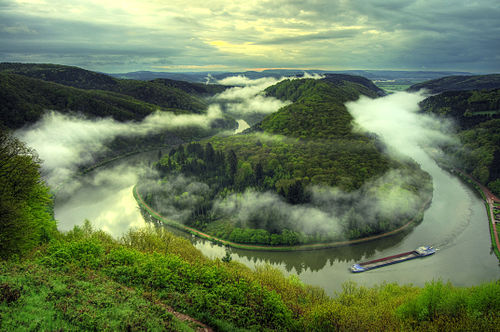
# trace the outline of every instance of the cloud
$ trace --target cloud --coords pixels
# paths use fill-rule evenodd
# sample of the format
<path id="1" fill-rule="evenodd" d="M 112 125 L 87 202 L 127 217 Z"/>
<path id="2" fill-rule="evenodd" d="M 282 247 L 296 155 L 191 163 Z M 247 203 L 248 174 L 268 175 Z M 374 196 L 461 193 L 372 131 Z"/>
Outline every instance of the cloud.
<path id="1" fill-rule="evenodd" d="M 265 96 L 263 92 L 267 87 L 274 85 L 286 79 L 297 79 L 301 78 L 320 79 L 324 77 L 318 74 L 310 74 L 305 71 L 301 77 L 285 77 L 279 78 L 267 77 L 255 79 L 251 79 L 243 75 L 230 76 L 223 79 L 217 80 L 218 84 L 234 86 L 215 96 L 213 99 L 217 102 L 221 103 L 230 114 L 241 116 L 260 114 L 268 115 L 275 112 L 281 108 L 290 104 L 290 101 L 284 101 L 271 97 Z M 255 120 L 250 122 L 255 123 Z"/>
<path id="2" fill-rule="evenodd" d="M 157 112 L 150 115 L 141 122 L 132 122 L 124 123 L 108 118 L 90 120 L 81 116 L 67 115 L 54 112 L 49 112 L 38 122 L 32 126 L 17 131 L 16 136 L 36 150 L 43 161 L 43 168 L 46 173 L 49 185 L 55 186 L 74 173 L 77 165 L 93 163 L 96 153 L 107 151 L 106 144 L 118 136 L 139 136 L 157 133 L 166 130 L 194 126 L 208 128 L 213 121 L 222 117 L 222 113 L 218 105 L 211 105 L 208 109 L 206 114 L 193 114 L 177 115 L 167 112 Z"/>
<path id="3" fill-rule="evenodd" d="M 430 115 L 420 113 L 420 109 L 418 103 L 426 97 L 423 93 L 416 93 L 398 92 L 382 98 L 372 99 L 362 96 L 356 101 L 346 103 L 347 109 L 353 116 L 358 126 L 358 130 L 372 132 L 377 134 L 393 152 L 414 158 L 420 154 L 423 146 L 427 147 L 431 146 L 435 147 L 444 144 L 457 144 L 450 134 L 453 130 L 453 124 L 447 120 L 439 119 Z"/>
<path id="4" fill-rule="evenodd" d="M 203 69 L 207 65 L 235 70 L 252 67 L 316 67 L 320 69 L 443 69 L 499 71 L 500 27 L 500 4 L 496 0 L 434 2 L 430 0 L 372 1 L 337 1 L 321 0 L 307 3 L 287 0 L 245 2 L 240 0 L 233 1 L 213 0 L 208 8 L 204 1 L 140 1 L 136 0 L 99 2 L 78 0 L 72 1 L 11 1 L 1 2 L 0 21 L 3 25 L 0 29 L 0 61 L 30 60 L 35 62 L 56 60 L 71 65 L 85 65 L 89 69 L 111 72 L 119 72 L 152 69 L 156 66 L 169 66 L 173 69 L 184 68 Z M 92 55 L 96 57 L 93 61 L 85 60 Z M 126 61 L 128 55 L 133 57 L 133 61 Z"/>
<path id="5" fill-rule="evenodd" d="M 284 79 L 277 79 L 270 77 L 255 79 L 251 79 L 243 75 L 229 76 L 216 82 L 219 84 L 234 86 L 213 97 L 213 101 L 220 104 L 228 113 L 236 117 L 239 117 L 252 124 L 261 120 L 264 115 L 272 113 L 289 104 L 290 102 L 279 100 L 273 97 L 267 97 L 263 94 L 263 90 L 268 87 L 275 84 Z"/>

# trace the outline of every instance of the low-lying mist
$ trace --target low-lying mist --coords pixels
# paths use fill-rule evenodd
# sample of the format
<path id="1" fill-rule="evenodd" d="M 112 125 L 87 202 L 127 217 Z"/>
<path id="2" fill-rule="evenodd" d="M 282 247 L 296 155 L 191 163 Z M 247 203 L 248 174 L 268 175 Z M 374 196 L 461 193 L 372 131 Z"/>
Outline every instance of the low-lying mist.
<path id="1" fill-rule="evenodd" d="M 454 140 L 445 132 L 453 126 L 449 123 L 420 113 L 418 103 L 425 97 L 421 94 L 399 93 L 380 98 L 374 99 L 363 97 L 346 105 L 355 119 L 358 132 L 374 133 L 386 144 L 385 152 L 402 161 L 402 165 L 366 182 L 361 188 L 347 193 L 337 188 L 321 186 L 309 186 L 306 190 L 311 198 L 308 204 L 290 205 L 282 196 L 272 192 L 259 192 L 253 189 L 248 189 L 242 193 L 235 193 L 222 198 L 207 197 L 210 189 L 199 179 L 180 176 L 170 177 L 163 183 L 157 183 L 154 188 L 156 199 L 154 203 L 162 214 L 169 218 L 183 222 L 193 222 L 193 211 L 200 210 L 200 203 L 212 218 L 228 220 L 237 227 L 269 230 L 275 232 L 285 229 L 297 231 L 307 235 L 327 234 L 329 238 L 344 239 L 348 237 L 356 237 L 356 229 L 363 233 L 379 232 L 400 226 L 416 216 L 429 201 L 432 196 L 430 177 L 420 170 L 416 164 L 423 152 L 422 147 L 436 147 L 444 143 L 448 144 Z M 271 144 L 273 139 L 283 139 L 269 135 L 263 135 L 262 139 Z"/>
<path id="2" fill-rule="evenodd" d="M 266 96 L 263 92 L 267 87 L 274 85 L 286 79 L 298 79 L 302 78 L 319 79 L 324 77 L 317 74 L 310 75 L 306 71 L 302 77 L 284 77 L 277 79 L 272 77 L 268 77 L 256 79 L 250 79 L 242 75 L 228 77 L 217 81 L 218 84 L 227 85 L 232 87 L 213 97 L 213 101 L 220 104 L 223 109 L 229 114 L 235 117 L 243 119 L 251 125 L 262 120 L 264 116 L 276 112 L 281 108 L 292 103 L 288 101 L 282 101 L 273 97 Z"/>
<path id="3" fill-rule="evenodd" d="M 419 103 L 426 98 L 423 93 L 396 92 L 382 98 L 372 99 L 362 96 L 356 101 L 346 103 L 347 109 L 353 116 L 357 125 L 357 130 L 361 132 L 371 132 L 377 134 L 382 141 L 389 147 L 388 152 L 397 157 L 406 156 L 414 159 L 418 162 L 419 155 L 423 152 L 422 148 L 436 148 L 444 144 L 458 144 L 457 140 L 451 135 L 454 125 L 451 121 L 426 114 L 420 112 Z"/>
<path id="4" fill-rule="evenodd" d="M 76 115 L 70 115 L 53 112 L 48 112 L 40 121 L 29 127 L 16 131 L 16 136 L 26 143 L 37 152 L 43 162 L 42 169 L 45 177 L 49 185 L 53 186 L 62 182 L 74 173 L 78 165 L 93 164 L 96 153 L 108 150 L 107 144 L 118 136 L 125 137 L 143 136 L 184 127 L 197 127 L 208 128 L 214 120 L 220 119 L 223 115 L 218 105 L 211 105 L 205 114 L 186 114 L 178 115 L 168 112 L 157 112 L 147 117 L 142 122 L 119 122 L 110 118 L 90 119 Z"/>
<path id="5" fill-rule="evenodd" d="M 382 220 L 399 222 L 413 216 L 421 208 L 425 193 L 408 190 L 408 185 L 420 181 L 417 174 L 404 169 L 396 169 L 366 183 L 358 190 L 347 193 L 335 188 L 312 186 L 305 189 L 310 193 L 310 204 L 290 205 L 280 195 L 270 192 L 261 193 L 251 189 L 211 201 L 211 205 L 201 208 L 211 210 L 216 217 L 231 219 L 237 226 L 278 230 L 288 228 L 307 234 L 325 233 L 334 236 L 349 236 L 345 231 L 351 227 L 369 227 Z M 274 112 L 288 103 L 262 95 L 262 90 L 280 80 L 272 78 L 253 80 L 243 77 L 232 77 L 218 82 L 235 86 L 214 97 L 206 114 L 176 115 L 159 111 L 140 122 L 121 123 L 110 119 L 90 119 L 51 112 L 35 125 L 19 131 L 15 134 L 37 151 L 43 161 L 43 168 L 48 184 L 55 187 L 76 173 L 77 165 L 93 162 L 94 152 L 107 149 L 106 144 L 119 135 L 140 136 L 175 128 L 192 126 L 209 127 L 212 122 L 223 117 L 225 112 L 242 114 Z M 389 153 L 399 157 L 407 156 L 417 161 L 422 145 L 435 146 L 452 140 L 442 130 L 450 125 L 419 113 L 418 103 L 424 98 L 421 94 L 398 93 L 374 100 L 364 97 L 347 104 L 348 109 L 354 117 L 359 131 L 375 133 L 387 144 Z M 104 169 L 95 173 L 90 179 L 92 187 L 109 186 L 113 183 L 127 182 L 122 187 L 129 187 L 142 178 L 152 180 L 147 182 L 148 191 L 158 194 L 160 212 L 167 217 L 180 221 L 187 221 L 195 209 L 199 209 L 209 190 L 201 179 L 186 178 L 182 176 L 172 178 L 165 182 L 154 181 L 155 175 L 146 164 L 129 168 L 124 161 L 124 168 L 117 172 Z M 65 190 L 68 196 L 80 187 L 80 180 L 65 182 Z"/>

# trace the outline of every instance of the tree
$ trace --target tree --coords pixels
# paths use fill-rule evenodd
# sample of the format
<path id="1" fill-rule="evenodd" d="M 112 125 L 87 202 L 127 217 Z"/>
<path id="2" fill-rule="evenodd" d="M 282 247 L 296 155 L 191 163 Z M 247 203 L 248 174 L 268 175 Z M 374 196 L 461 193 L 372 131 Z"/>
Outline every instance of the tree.
<path id="1" fill-rule="evenodd" d="M 4 129 L 0 129 L 0 256 L 6 258 L 13 254 L 22 254 L 49 238 L 56 230 L 56 225 L 52 215 L 52 202 L 47 188 L 41 179 L 39 173 L 40 161 L 34 152 Z"/>
<path id="2" fill-rule="evenodd" d="M 237 171 L 237 167 L 238 163 L 237 157 L 234 151 L 230 150 L 226 155 L 226 169 L 227 175 L 230 179 L 234 180 L 235 175 Z"/>
<path id="3" fill-rule="evenodd" d="M 255 166 L 254 170 L 255 178 L 256 183 L 259 185 L 261 184 L 264 178 L 264 172 L 263 167 L 261 162 L 259 161 Z"/>
<path id="4" fill-rule="evenodd" d="M 215 159 L 215 152 L 212 145 L 209 143 L 208 142 L 205 146 L 204 158 L 207 163 L 207 164 L 211 165 L 214 163 Z"/>

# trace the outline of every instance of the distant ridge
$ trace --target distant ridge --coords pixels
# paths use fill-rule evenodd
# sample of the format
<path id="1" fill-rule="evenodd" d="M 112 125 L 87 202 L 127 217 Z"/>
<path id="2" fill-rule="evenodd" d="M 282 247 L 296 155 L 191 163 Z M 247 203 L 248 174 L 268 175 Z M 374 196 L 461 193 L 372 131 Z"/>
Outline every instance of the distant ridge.
<path id="1" fill-rule="evenodd" d="M 273 77 L 277 78 L 289 76 L 303 76 L 305 72 L 311 74 L 345 74 L 365 77 L 371 80 L 384 80 L 403 79 L 421 81 L 426 81 L 446 76 L 457 75 L 473 75 L 473 73 L 465 72 L 441 71 L 401 71 L 379 70 L 346 70 L 342 71 L 310 70 L 305 70 L 269 69 L 271 70 L 257 71 L 233 72 L 164 72 L 139 71 L 127 73 L 109 74 L 111 76 L 118 78 L 144 80 L 151 80 L 159 78 L 164 78 L 191 82 L 206 83 L 208 74 L 216 80 L 223 79 L 230 76 L 243 75 L 249 78 L 254 79 L 265 77 Z"/>
<path id="2" fill-rule="evenodd" d="M 425 89 L 434 94 L 450 91 L 455 91 L 495 89 L 500 88 L 500 74 L 489 74 L 491 75 L 455 76 L 449 76 L 412 85 L 408 90 L 411 92 L 417 91 L 421 89 Z"/>

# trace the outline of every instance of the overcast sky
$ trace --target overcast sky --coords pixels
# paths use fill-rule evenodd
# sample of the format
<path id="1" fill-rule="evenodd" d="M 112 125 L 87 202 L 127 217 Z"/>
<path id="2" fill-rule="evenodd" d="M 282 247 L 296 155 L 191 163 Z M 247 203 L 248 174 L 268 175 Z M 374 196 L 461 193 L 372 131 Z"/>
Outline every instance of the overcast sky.
<path id="1" fill-rule="evenodd" d="M 259 68 L 284 68 L 336 70 L 351 69 L 444 70 L 482 72 L 500 72 L 500 0 L 494 0 L 287 0 L 122 0 L 0 0 L 0 62 L 46 62 L 72 65 L 105 72 L 124 72 L 140 70 L 163 71 L 235 71 Z"/>

